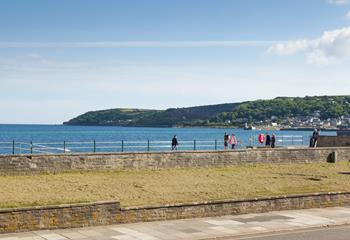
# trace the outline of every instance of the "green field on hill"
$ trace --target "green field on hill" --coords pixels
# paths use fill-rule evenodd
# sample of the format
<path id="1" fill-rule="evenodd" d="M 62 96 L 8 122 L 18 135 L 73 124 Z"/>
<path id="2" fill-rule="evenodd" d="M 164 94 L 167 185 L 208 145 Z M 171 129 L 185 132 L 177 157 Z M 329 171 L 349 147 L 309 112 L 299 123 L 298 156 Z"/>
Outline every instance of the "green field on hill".
<path id="1" fill-rule="evenodd" d="M 198 168 L 130 171 L 117 171 L 81 172 L 58 174 L 45 174 L 29 176 L 0 176 L 0 208 L 32 206 L 71 203 L 111 200 L 119 200 L 123 206 L 155 205 L 164 204 L 199 202 L 213 200 L 236 199 L 244 199 L 258 197 L 304 193 L 338 191 L 350 191 L 350 167 L 348 163 L 339 163 L 335 164 L 324 163 L 320 164 L 287 164 L 277 165 L 273 164 L 241 166 L 218 168 Z"/>

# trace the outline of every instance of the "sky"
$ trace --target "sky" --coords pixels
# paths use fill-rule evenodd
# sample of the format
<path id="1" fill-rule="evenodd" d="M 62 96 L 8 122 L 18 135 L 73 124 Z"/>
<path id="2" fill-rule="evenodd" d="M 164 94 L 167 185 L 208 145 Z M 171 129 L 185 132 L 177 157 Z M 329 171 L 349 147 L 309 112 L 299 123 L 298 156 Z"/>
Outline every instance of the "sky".
<path id="1" fill-rule="evenodd" d="M 350 0 L 157 0 L 0 0 L 0 123 L 12 123 L 59 124 L 87 111 L 115 108 L 135 108 L 160 109 L 236 102 L 260 99 L 269 99 L 279 96 L 350 95 Z"/>

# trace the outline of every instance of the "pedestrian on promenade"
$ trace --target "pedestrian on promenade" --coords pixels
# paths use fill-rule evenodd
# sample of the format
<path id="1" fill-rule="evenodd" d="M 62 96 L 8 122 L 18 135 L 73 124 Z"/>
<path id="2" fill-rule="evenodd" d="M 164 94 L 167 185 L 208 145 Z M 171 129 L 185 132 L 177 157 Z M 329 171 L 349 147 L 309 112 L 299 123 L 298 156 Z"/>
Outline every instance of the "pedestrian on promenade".
<path id="1" fill-rule="evenodd" d="M 271 148 L 275 148 L 276 138 L 275 134 L 272 134 L 271 141 Z"/>
<path id="2" fill-rule="evenodd" d="M 229 138 L 229 134 L 226 133 L 228 132 L 225 132 L 224 137 L 224 149 L 227 150 Z"/>
<path id="3" fill-rule="evenodd" d="M 313 133 L 313 137 L 312 135 L 313 141 L 313 147 L 316 148 L 317 147 L 318 139 L 320 134 L 320 130 L 319 129 L 315 129 Z"/>
<path id="4" fill-rule="evenodd" d="M 177 150 L 178 142 L 177 137 L 175 134 L 174 137 L 172 139 L 172 148 L 171 149 L 172 151 Z"/>
<path id="5" fill-rule="evenodd" d="M 232 132 L 232 134 L 229 140 L 229 144 L 230 144 L 232 149 L 235 149 L 236 143 L 237 145 L 237 140 L 234 134 Z"/>
<path id="6" fill-rule="evenodd" d="M 310 148 L 313 147 L 314 143 L 314 139 L 312 135 L 310 138 L 309 145 Z"/>
<path id="7" fill-rule="evenodd" d="M 271 137 L 268 132 L 267 134 L 266 132 L 266 139 L 265 146 L 267 147 L 271 147 Z"/>

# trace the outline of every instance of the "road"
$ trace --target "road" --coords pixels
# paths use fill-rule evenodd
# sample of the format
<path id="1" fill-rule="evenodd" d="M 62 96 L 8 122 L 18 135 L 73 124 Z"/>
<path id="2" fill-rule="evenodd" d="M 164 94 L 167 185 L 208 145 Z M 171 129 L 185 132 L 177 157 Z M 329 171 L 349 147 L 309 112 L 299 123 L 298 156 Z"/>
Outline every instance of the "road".
<path id="1" fill-rule="evenodd" d="M 282 240 L 280 239 L 287 240 L 350 240 L 350 226 L 344 226 L 342 227 L 338 227 L 314 229 L 308 229 L 300 231 L 277 233 L 266 234 L 262 236 L 248 236 L 228 238 L 223 238 L 220 240 Z"/>

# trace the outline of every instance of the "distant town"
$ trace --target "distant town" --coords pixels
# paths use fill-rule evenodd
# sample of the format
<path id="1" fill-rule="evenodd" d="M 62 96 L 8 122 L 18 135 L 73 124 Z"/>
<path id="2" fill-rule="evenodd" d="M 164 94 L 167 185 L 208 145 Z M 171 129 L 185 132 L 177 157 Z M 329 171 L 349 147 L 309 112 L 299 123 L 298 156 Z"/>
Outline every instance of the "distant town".
<path id="1" fill-rule="evenodd" d="M 306 116 L 287 117 L 283 119 L 279 120 L 276 116 L 272 116 L 271 118 L 264 121 L 256 121 L 251 124 L 245 123 L 245 129 L 266 129 L 270 128 L 275 129 L 289 130 L 290 129 L 295 130 L 316 129 L 331 130 L 346 129 L 350 128 L 350 115 L 346 115 L 335 118 L 321 119 L 321 111 L 314 111 L 312 115 Z M 230 121 L 226 122 L 230 124 Z"/>

